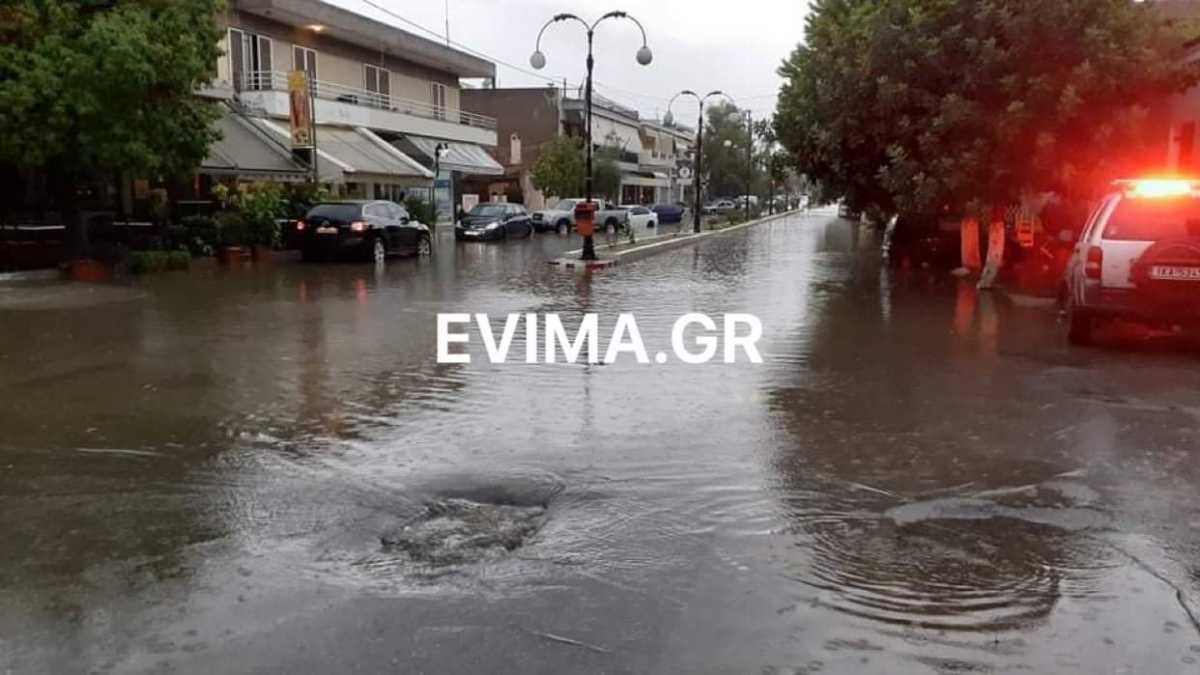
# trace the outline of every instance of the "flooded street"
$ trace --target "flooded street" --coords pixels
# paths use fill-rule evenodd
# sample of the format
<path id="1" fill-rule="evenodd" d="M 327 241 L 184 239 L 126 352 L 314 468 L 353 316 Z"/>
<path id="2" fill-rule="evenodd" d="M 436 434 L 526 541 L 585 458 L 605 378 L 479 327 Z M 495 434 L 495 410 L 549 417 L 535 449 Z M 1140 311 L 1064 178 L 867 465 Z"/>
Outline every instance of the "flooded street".
<path id="1" fill-rule="evenodd" d="M 379 270 L 367 265 L 285 265 L 201 270 L 112 287 L 0 288 L 0 672 L 393 672 L 942 673 L 951 672 L 1200 673 L 1200 369 L 1190 348 L 1069 349 L 1051 309 L 1023 307 L 954 284 L 881 273 L 874 239 L 828 213 L 813 213 L 750 228 L 588 276 L 545 264 L 579 242 L 548 235 L 497 244 L 456 244 L 442 232 L 432 261 L 398 260 Z M 476 341 L 472 365 L 436 364 L 437 312 L 558 312 L 566 319 L 597 311 L 606 339 L 619 312 L 634 313 L 646 345 L 667 345 L 675 319 L 687 312 L 756 314 L 763 323 L 762 364 L 489 365 Z M 20 293 L 39 294 L 37 304 L 13 300 Z"/>

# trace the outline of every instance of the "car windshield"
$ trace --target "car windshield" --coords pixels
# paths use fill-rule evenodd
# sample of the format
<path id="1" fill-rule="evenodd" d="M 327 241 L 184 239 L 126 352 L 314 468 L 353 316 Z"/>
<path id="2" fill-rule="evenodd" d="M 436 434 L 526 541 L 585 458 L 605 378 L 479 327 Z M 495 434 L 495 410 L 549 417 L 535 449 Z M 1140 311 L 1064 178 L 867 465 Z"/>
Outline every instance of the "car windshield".
<path id="1" fill-rule="evenodd" d="M 498 217 L 504 214 L 505 208 L 503 205 L 495 204 L 480 204 L 472 208 L 468 213 L 469 216 L 494 217 Z"/>
<path id="2" fill-rule="evenodd" d="M 555 205 L 554 210 L 567 211 L 573 211 L 575 204 L 572 200 L 563 199 L 565 200 L 561 200 Z"/>
<path id="3" fill-rule="evenodd" d="M 310 210 L 305 218 L 325 218 L 333 220 L 350 220 L 359 217 L 362 208 L 360 204 L 337 203 L 318 204 Z"/>
<path id="4" fill-rule="evenodd" d="M 1106 225 L 1103 237 L 1108 240 L 1141 241 L 1155 241 L 1200 236 L 1200 198 L 1187 197 L 1175 199 L 1121 199 L 1115 208 Z"/>

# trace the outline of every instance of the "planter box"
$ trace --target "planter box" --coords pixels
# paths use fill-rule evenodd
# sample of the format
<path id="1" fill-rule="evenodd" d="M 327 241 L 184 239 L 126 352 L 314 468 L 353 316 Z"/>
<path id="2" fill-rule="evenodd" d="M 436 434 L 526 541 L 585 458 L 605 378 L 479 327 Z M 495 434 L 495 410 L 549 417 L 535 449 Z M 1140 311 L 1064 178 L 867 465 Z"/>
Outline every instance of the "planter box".
<path id="1" fill-rule="evenodd" d="M 250 258 L 251 253 L 249 249 L 239 246 L 228 246 L 218 249 L 217 258 L 220 263 L 226 265 L 235 264 Z"/>
<path id="2" fill-rule="evenodd" d="M 76 281 L 97 283 L 111 281 L 113 277 L 112 267 L 97 260 L 87 259 L 68 261 L 66 268 L 67 275 L 69 279 Z"/>
<path id="3" fill-rule="evenodd" d="M 274 258 L 274 254 L 273 250 L 270 246 L 254 245 L 251 250 L 251 256 L 252 260 L 258 263 L 266 263 L 273 262 Z"/>

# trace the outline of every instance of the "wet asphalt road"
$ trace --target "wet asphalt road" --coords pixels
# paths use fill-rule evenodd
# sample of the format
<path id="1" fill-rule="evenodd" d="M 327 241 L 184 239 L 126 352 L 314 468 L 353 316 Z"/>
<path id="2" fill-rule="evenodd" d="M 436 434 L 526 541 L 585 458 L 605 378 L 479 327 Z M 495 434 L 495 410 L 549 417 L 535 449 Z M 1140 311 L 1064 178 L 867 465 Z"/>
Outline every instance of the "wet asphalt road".
<path id="1" fill-rule="evenodd" d="M 1016 306 L 944 280 L 881 273 L 872 239 L 827 213 L 787 218 L 590 276 L 550 268 L 544 260 L 578 243 L 550 236 L 495 245 L 441 243 L 434 261 L 396 261 L 383 270 L 353 265 L 200 270 L 115 288 L 0 285 L 0 672 L 857 673 L 1200 673 L 1200 553 L 1200 373 L 1193 348 L 1141 343 L 1096 350 L 1068 349 L 1051 310 Z M 648 345 L 666 345 L 674 318 L 688 312 L 752 312 L 762 318 L 764 364 L 640 365 L 627 360 L 609 366 L 435 364 L 435 315 L 438 311 L 600 313 L 609 327 L 619 312 L 634 312 Z"/>

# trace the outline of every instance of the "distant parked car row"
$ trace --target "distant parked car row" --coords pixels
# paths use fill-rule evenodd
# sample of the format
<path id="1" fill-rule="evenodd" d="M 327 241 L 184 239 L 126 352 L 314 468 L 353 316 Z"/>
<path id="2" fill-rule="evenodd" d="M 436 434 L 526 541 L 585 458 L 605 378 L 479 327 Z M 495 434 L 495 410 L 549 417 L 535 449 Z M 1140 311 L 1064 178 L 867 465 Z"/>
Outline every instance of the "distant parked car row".
<path id="1" fill-rule="evenodd" d="M 411 218 L 405 207 L 387 200 L 341 200 L 317 203 L 300 218 L 280 222 L 287 239 L 299 248 L 305 261 L 319 261 L 349 258 L 383 263 L 389 256 L 402 255 L 432 256 L 433 250 L 430 227 Z M 565 234 L 575 228 L 575 207 L 583 199 L 562 199 L 552 208 L 530 214 L 521 204 L 485 203 L 476 205 L 455 223 L 455 239 L 462 241 L 485 241 L 529 237 L 535 232 L 553 231 Z M 660 223 L 680 223 L 684 212 L 683 205 L 669 204 L 650 207 L 631 205 L 618 206 L 598 199 L 599 209 L 595 218 L 599 231 L 617 231 L 628 228 L 654 228 Z"/>

